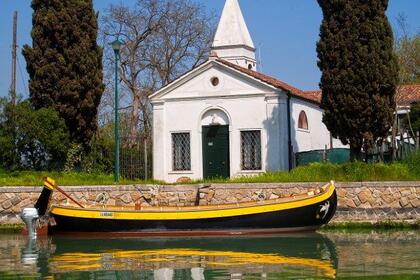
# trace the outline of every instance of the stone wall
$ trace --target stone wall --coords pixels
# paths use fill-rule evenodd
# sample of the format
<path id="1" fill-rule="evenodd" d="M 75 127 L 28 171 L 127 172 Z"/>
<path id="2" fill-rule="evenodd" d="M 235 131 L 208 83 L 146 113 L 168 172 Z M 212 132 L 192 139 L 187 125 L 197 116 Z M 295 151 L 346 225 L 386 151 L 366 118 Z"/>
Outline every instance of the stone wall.
<path id="1" fill-rule="evenodd" d="M 262 184 L 227 184 L 164 186 L 144 185 L 123 186 L 63 187 L 63 189 L 79 202 L 90 205 L 132 206 L 137 203 L 145 206 L 158 206 L 173 205 L 178 206 L 195 205 L 198 201 L 200 205 L 232 203 L 278 198 L 309 191 L 315 186 L 322 186 L 320 183 L 266 183 Z M 337 213 L 334 218 L 335 221 L 367 221 L 404 220 L 420 220 L 420 182 L 362 182 L 357 183 L 336 183 L 339 200 Z M 19 214 L 22 208 L 34 205 L 41 191 L 41 187 L 0 187 L 0 224 L 20 223 Z M 62 194 L 55 192 L 52 199 L 54 203 L 67 203 L 67 199 Z"/>

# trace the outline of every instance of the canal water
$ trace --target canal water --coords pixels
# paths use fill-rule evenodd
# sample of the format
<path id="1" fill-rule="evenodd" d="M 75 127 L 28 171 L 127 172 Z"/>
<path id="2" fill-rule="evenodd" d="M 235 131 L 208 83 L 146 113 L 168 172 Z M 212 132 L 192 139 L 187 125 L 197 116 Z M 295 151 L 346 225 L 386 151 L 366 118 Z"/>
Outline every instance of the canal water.
<path id="1" fill-rule="evenodd" d="M 51 237 L 31 241 L 19 235 L 0 235 L 0 279 L 156 279 L 160 280 L 177 279 L 339 279 L 420 279 L 420 232 L 398 232 L 340 233 L 331 232 L 296 235 L 282 235 L 274 237 L 255 237 L 148 239 L 85 238 Z"/>

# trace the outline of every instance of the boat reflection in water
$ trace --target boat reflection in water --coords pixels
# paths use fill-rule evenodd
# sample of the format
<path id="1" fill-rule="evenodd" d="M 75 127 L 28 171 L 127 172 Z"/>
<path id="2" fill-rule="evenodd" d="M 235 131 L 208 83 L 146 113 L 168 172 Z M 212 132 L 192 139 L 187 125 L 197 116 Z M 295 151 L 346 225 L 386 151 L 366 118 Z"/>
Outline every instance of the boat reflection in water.
<path id="1" fill-rule="evenodd" d="M 70 274 L 79 277 L 90 277 L 99 276 L 113 279 L 132 277 L 143 279 L 155 279 L 159 280 L 176 279 L 241 279 L 247 276 L 267 278 L 276 278 L 288 276 L 335 278 L 337 266 L 337 257 L 334 243 L 326 237 L 319 234 L 269 237 L 259 238 L 255 237 L 170 239 L 83 239 L 60 237 L 54 237 L 48 247 L 51 251 L 47 259 L 47 269 L 39 267 L 39 271 L 43 271 L 42 277 L 61 276 L 65 274 Z M 27 249 L 25 254 L 33 261 L 34 254 Z"/>

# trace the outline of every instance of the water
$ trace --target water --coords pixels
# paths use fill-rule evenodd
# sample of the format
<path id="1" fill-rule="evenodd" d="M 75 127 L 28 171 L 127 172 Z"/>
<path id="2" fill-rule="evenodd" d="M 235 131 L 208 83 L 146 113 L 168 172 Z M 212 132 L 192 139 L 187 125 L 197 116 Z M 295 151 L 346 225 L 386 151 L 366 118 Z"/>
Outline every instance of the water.
<path id="1" fill-rule="evenodd" d="M 108 239 L 56 237 L 43 238 L 32 242 L 19 235 L 0 235 L 0 279 L 155 279 L 159 280 L 176 279 L 335 279 L 420 279 L 420 232 L 377 232 L 352 234 L 334 233 L 295 235 L 285 235 L 274 237 L 191 238 L 177 239 Z"/>

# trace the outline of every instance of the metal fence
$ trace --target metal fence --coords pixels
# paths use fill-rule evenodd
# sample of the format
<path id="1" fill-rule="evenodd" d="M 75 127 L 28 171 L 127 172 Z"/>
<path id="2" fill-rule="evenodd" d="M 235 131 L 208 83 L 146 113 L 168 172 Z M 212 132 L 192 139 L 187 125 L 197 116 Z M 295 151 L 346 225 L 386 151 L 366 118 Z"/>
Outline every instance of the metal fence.
<path id="1" fill-rule="evenodd" d="M 120 176 L 125 179 L 130 179 L 134 180 L 136 179 L 147 180 L 153 178 L 152 169 L 152 142 L 150 138 L 139 136 L 135 138 L 124 137 L 120 139 Z"/>
<path id="2" fill-rule="evenodd" d="M 350 150 L 343 148 L 334 148 L 336 149 L 313 150 L 304 152 L 296 153 L 295 158 L 296 166 L 301 166 L 316 162 L 324 162 L 339 163 L 343 163 L 349 161 L 350 157 Z"/>
<path id="3" fill-rule="evenodd" d="M 409 133 L 402 133 L 404 134 L 397 135 L 394 140 L 394 145 L 392 145 L 392 139 L 390 138 L 385 141 L 382 146 L 375 145 L 369 152 L 367 156 L 367 161 L 372 163 L 379 162 L 391 162 L 395 160 L 402 160 L 414 151 L 419 150 L 420 138 L 418 132 L 416 137 L 412 137 Z"/>
<path id="4" fill-rule="evenodd" d="M 367 156 L 364 152 L 362 157 L 369 163 L 384 162 L 388 163 L 397 160 L 402 160 L 413 152 L 420 149 L 420 138 L 418 133 L 416 138 L 411 137 L 409 134 L 405 133 L 397 136 L 396 135 L 393 146 L 391 138 L 387 139 L 381 146 L 376 145 L 371 149 L 369 150 Z M 350 150 L 345 148 L 327 149 L 321 150 L 315 150 L 297 153 L 295 155 L 295 166 L 307 165 L 311 163 L 320 162 L 343 163 L 350 160 Z"/>

